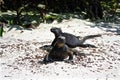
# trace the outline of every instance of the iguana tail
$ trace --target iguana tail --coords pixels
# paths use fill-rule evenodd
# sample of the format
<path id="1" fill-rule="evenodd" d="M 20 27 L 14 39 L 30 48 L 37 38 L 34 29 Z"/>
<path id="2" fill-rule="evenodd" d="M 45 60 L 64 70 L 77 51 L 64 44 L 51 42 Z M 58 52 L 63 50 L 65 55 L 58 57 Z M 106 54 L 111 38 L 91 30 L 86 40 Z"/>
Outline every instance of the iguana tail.
<path id="1" fill-rule="evenodd" d="M 96 34 L 98 35 L 90 35 L 86 36 L 82 39 L 82 43 L 84 43 L 87 39 L 91 39 L 97 37 L 101 37 L 103 35 L 100 34 Z"/>

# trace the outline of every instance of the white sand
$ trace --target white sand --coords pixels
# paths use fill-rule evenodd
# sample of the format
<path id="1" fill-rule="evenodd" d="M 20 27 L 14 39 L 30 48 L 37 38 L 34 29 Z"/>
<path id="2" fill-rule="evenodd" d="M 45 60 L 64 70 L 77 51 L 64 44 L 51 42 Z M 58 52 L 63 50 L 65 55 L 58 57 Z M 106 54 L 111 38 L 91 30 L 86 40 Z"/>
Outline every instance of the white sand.
<path id="1" fill-rule="evenodd" d="M 7 28 L 3 29 L 5 30 L 4 37 L 0 39 L 0 80 L 119 80 L 120 78 L 120 35 L 114 35 L 117 33 L 113 32 L 107 32 L 107 28 L 104 28 L 100 26 L 98 27 L 90 27 L 95 25 L 96 24 L 92 23 L 82 20 L 76 19 L 73 19 L 69 20 L 65 20 L 61 23 L 57 23 L 55 22 L 51 24 L 45 24 L 41 23 L 39 27 L 40 28 L 28 30 L 17 30 L 16 26 L 10 30 Z M 40 49 L 40 47 L 46 44 L 50 44 L 54 38 L 54 36 L 50 31 L 51 26 L 52 27 L 61 27 L 63 31 L 64 32 L 68 32 L 74 34 L 74 35 L 83 37 L 87 35 L 98 34 L 104 34 L 100 37 L 92 39 L 86 41 L 86 43 L 94 44 L 95 45 L 99 47 L 97 48 L 77 48 L 77 50 L 81 52 L 86 54 L 86 57 L 82 58 L 78 56 L 74 56 L 75 64 L 71 64 L 63 62 L 56 62 L 48 64 L 47 65 L 38 63 L 38 61 L 42 61 L 42 60 L 47 52 L 43 50 Z M 116 30 L 113 24 L 113 28 L 109 28 L 109 31 L 112 30 Z"/>

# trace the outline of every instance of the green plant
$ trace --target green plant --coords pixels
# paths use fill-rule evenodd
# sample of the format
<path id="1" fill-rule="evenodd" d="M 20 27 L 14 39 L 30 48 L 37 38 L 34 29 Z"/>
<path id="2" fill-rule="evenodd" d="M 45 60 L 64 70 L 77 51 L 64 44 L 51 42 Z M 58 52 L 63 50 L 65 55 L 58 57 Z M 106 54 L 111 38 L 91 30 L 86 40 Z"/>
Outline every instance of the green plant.
<path id="1" fill-rule="evenodd" d="M 0 37 L 4 36 L 3 35 L 3 24 L 0 24 Z"/>

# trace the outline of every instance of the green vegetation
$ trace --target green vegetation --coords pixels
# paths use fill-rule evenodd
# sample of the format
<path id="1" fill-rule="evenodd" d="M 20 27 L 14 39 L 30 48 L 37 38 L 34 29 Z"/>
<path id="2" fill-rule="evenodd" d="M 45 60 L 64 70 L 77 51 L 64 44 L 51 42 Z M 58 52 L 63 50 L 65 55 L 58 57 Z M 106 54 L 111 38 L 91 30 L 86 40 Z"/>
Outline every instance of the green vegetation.
<path id="1" fill-rule="evenodd" d="M 72 17 L 75 18 L 86 19 L 97 20 L 101 19 L 107 21 L 112 21 L 118 19 L 118 23 L 119 22 L 120 10 L 120 0 L 0 0 L 0 7 L 1 5 L 0 11 L 1 9 L 0 16 L 0 22 L 8 22 L 10 26 L 15 24 L 25 26 L 31 24 L 38 24 L 42 22 L 48 22 L 48 23 L 53 21 L 56 20 L 59 22 L 60 22 L 64 19 L 68 19 Z"/>
<path id="2" fill-rule="evenodd" d="M 3 33 L 3 24 L 0 23 L 0 37 L 2 37 Z"/>

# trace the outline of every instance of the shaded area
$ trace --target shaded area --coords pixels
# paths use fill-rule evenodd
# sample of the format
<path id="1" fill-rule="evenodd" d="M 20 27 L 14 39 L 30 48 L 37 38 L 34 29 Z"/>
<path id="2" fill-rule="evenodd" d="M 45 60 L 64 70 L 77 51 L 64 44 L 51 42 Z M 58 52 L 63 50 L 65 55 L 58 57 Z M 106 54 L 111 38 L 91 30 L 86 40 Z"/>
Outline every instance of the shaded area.
<path id="1" fill-rule="evenodd" d="M 102 30 L 107 31 L 105 32 L 110 32 L 114 33 L 118 35 L 120 35 L 120 24 L 118 23 L 112 22 L 114 23 L 106 22 L 95 22 L 94 25 L 91 26 L 90 24 L 89 26 L 93 27 L 97 27 L 101 29 Z"/>
<path id="2" fill-rule="evenodd" d="M 5 12 L 9 10 L 12 11 L 14 11 L 16 14 L 13 20 L 14 22 L 14 24 L 21 24 L 21 17 L 23 13 L 28 13 L 26 14 L 33 12 L 31 13 L 37 14 L 34 12 L 38 12 L 36 13 L 40 15 L 38 16 L 42 19 L 43 23 L 46 19 L 50 18 L 49 19 L 53 20 L 57 18 L 57 20 L 61 20 L 61 16 L 59 17 L 60 16 L 54 17 L 56 16 L 46 17 L 46 13 L 47 14 L 50 12 L 59 14 L 64 13 L 71 13 L 73 14 L 77 12 L 80 16 L 81 14 L 83 18 L 86 19 L 90 18 L 91 20 L 102 19 L 104 14 L 103 13 L 104 9 L 105 11 L 107 10 L 109 11 L 114 10 L 116 13 L 116 11 L 119 7 L 119 1 L 113 0 L 114 1 L 109 1 L 109 4 L 108 1 L 100 0 L 83 0 L 85 1 L 81 0 L 52 0 L 28 0 L 24 1 L 20 0 L 12 0 L 6 1 L 8 0 L 2 0 L 1 3 L 1 11 Z M 112 7 L 113 6 L 115 7 Z"/>

